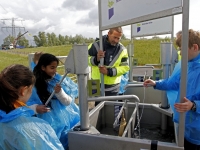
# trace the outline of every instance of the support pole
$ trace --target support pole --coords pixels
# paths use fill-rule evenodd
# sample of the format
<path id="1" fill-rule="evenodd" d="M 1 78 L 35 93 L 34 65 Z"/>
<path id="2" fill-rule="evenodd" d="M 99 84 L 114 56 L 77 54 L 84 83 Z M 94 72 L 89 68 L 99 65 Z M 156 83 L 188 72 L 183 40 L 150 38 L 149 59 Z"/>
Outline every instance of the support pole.
<path id="1" fill-rule="evenodd" d="M 73 46 L 74 56 L 75 72 L 77 75 L 79 91 L 79 99 L 80 117 L 80 130 L 84 131 L 89 129 L 89 116 L 88 103 L 87 99 L 88 95 L 87 88 L 87 77 L 89 73 L 88 60 L 88 50 L 86 45 L 75 45 Z"/>
<path id="2" fill-rule="evenodd" d="M 133 44 L 131 44 L 133 43 L 129 44 L 127 48 L 129 60 L 129 65 L 130 69 L 129 74 L 129 82 L 133 82 L 133 72 L 132 74 L 133 68 Z"/>
<path id="3" fill-rule="evenodd" d="M 160 63 L 162 64 L 163 74 L 163 79 L 165 79 L 169 78 L 171 70 L 171 66 L 172 52 L 172 43 L 170 42 L 163 42 L 165 43 L 161 43 L 161 60 L 160 58 L 161 62 Z M 164 114 L 162 114 L 161 119 L 161 132 L 162 134 L 166 134 L 167 126 L 167 116 Z M 166 91 L 162 91 L 161 99 L 162 97 L 161 106 L 159 106 L 163 109 L 166 109 L 170 106 L 168 106 L 168 101 Z"/>
<path id="4" fill-rule="evenodd" d="M 101 1 L 100 0 L 98 1 L 98 5 L 99 9 L 98 7 L 99 15 L 99 36 L 100 42 L 99 40 L 100 44 L 99 42 L 100 46 L 99 44 L 100 47 L 100 50 L 103 50 L 103 45 L 102 30 L 100 28 L 102 23 L 101 8 Z M 105 92 L 104 81 L 104 76 L 105 75 L 101 74 L 101 96 L 105 96 Z M 104 58 L 101 58 L 100 61 L 100 65 L 104 65 Z"/>
<path id="5" fill-rule="evenodd" d="M 180 102 L 183 103 L 184 101 L 183 99 L 187 92 L 187 81 L 188 59 L 188 39 L 189 35 L 188 31 L 189 27 L 189 6 L 190 0 L 183 0 L 183 7 L 182 24 L 182 50 L 181 57 L 182 55 L 181 68 L 181 72 L 180 89 Z M 178 136 L 178 146 L 183 147 L 184 145 L 184 140 L 185 122 L 185 113 L 180 113 L 179 118 Z"/>

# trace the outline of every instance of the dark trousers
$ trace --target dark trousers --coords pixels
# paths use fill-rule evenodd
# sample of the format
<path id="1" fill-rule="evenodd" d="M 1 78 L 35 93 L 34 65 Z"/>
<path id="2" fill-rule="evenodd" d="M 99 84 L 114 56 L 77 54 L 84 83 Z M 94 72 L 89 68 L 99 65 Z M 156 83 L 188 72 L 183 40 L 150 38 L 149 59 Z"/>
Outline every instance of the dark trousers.
<path id="1" fill-rule="evenodd" d="M 200 150 L 200 145 L 196 145 L 191 143 L 185 139 L 184 140 L 184 150 Z"/>

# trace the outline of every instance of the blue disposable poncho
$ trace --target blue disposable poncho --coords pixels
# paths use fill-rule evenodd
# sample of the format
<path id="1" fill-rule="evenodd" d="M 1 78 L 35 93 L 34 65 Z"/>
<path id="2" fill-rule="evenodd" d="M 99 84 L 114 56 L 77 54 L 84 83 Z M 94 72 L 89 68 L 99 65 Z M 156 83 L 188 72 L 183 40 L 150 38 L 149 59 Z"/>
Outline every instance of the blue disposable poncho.
<path id="1" fill-rule="evenodd" d="M 173 107 L 175 103 L 175 101 L 177 98 L 178 94 L 178 90 L 168 90 L 166 91 L 167 95 L 168 101 L 173 112 L 174 112 L 174 107 Z M 181 61 L 179 61 L 176 65 L 172 73 L 171 77 L 177 73 L 177 70 L 178 72 L 181 68 Z"/>
<path id="2" fill-rule="evenodd" d="M 196 112 L 190 110 L 185 113 L 185 138 L 190 142 L 197 145 L 200 145 L 200 98 L 200 85 L 199 87 L 200 79 L 200 55 L 197 56 L 197 57 L 192 60 L 191 59 L 188 63 L 188 70 L 187 85 L 187 89 L 186 98 L 190 100 L 195 102 L 197 107 Z M 175 103 L 179 103 L 180 97 L 180 76 L 181 70 L 179 69 L 180 70 L 176 71 L 174 75 L 167 79 L 158 81 L 156 83 L 155 89 L 164 90 L 173 90 L 178 91 L 178 94 L 175 98 Z M 173 118 L 174 122 L 178 123 L 179 119 L 179 114 L 174 108 L 174 114 Z M 174 107 L 173 104 L 172 107 Z"/>
<path id="3" fill-rule="evenodd" d="M 7 114 L 4 111 L 0 110 L 0 127 L 1 131 L 0 138 L 0 149 L 3 150 L 15 150 L 13 149 L 22 150 L 34 150 L 38 149 L 45 150 L 64 150 L 64 149 L 57 136 L 55 132 L 49 124 L 45 121 L 41 119 L 34 117 L 30 117 L 34 114 L 33 110 L 30 109 L 26 107 L 20 107 L 12 111 Z"/>
<path id="4" fill-rule="evenodd" d="M 121 78 L 120 87 L 119 94 L 123 94 L 126 90 L 125 87 L 128 83 L 129 77 L 129 72 L 128 72 L 124 74 L 123 74 Z"/>
<path id="5" fill-rule="evenodd" d="M 33 61 L 31 61 L 30 65 L 32 72 L 33 70 L 36 65 Z"/>
<path id="6" fill-rule="evenodd" d="M 80 115 L 79 108 L 74 102 L 74 98 L 78 96 L 78 88 L 77 84 L 73 82 L 70 78 L 66 77 L 61 84 L 62 89 L 70 96 L 71 96 L 73 100 L 72 101 L 69 106 L 64 106 L 54 95 L 50 102 L 51 104 L 51 111 L 43 114 L 37 114 L 38 117 L 43 119 L 49 123 L 55 131 L 57 135 L 64 147 L 67 147 L 68 143 L 68 140 L 67 135 L 69 130 L 80 121 Z M 28 106 L 35 104 L 38 104 L 42 105 L 42 103 L 37 93 L 35 88 L 33 88 L 32 94 L 30 98 L 27 103 Z M 56 84 L 61 80 L 62 76 L 58 74 L 56 74 L 48 83 L 48 90 L 51 94 L 52 93 Z"/>

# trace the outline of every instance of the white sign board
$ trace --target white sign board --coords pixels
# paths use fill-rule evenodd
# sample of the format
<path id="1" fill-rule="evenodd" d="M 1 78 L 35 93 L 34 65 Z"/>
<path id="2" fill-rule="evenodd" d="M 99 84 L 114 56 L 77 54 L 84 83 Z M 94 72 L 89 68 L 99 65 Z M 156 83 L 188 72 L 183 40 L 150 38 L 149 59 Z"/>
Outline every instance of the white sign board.
<path id="1" fill-rule="evenodd" d="M 164 34 L 171 34 L 172 32 L 172 16 L 169 16 L 171 17 L 167 17 L 153 20 L 148 21 L 135 24 L 134 24 L 131 26 L 132 30 L 131 36 L 133 37 L 150 36 Z"/>
<path id="2" fill-rule="evenodd" d="M 99 8 L 100 18 L 100 30 L 104 30 L 110 28 L 110 26 L 114 26 L 119 25 L 121 26 L 130 24 L 137 23 L 137 22 L 132 19 L 140 18 L 138 22 L 142 22 L 143 21 L 150 20 L 163 17 L 170 16 L 174 14 L 177 14 L 182 13 L 182 0 L 99 0 L 99 4 L 100 4 Z"/>

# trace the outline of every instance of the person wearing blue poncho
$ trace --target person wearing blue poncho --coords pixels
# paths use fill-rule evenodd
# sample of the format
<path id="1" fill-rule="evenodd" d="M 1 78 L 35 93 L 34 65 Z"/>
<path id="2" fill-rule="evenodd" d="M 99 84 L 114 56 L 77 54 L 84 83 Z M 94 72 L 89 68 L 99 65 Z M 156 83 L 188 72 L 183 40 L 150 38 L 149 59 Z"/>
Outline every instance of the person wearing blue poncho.
<path id="1" fill-rule="evenodd" d="M 171 106 L 175 104 L 174 98 L 175 99 L 176 98 L 178 94 L 178 89 L 177 91 L 175 90 L 167 90 L 166 93 L 167 91 L 167 95 L 168 101 Z M 177 54 L 178 52 L 178 61 L 180 61 L 176 64 L 174 69 L 171 75 L 172 77 L 175 73 L 176 75 L 176 72 L 180 70 L 181 66 L 181 51 L 179 50 L 180 48 L 179 47 L 177 48 L 178 50 Z M 177 39 L 181 36 L 182 32 L 183 31 L 180 31 L 176 33 L 176 39 Z M 174 107 L 171 107 L 173 112 L 174 112 Z"/>
<path id="2" fill-rule="evenodd" d="M 38 117 L 43 119 L 49 123 L 53 128 L 64 147 L 67 148 L 68 144 L 68 131 L 75 125 L 80 121 L 80 117 L 79 108 L 74 102 L 74 98 L 78 96 L 78 90 L 77 86 L 70 78 L 66 77 L 60 85 L 58 84 L 62 77 L 62 76 L 56 73 L 57 66 L 59 61 L 54 55 L 46 53 L 41 55 L 37 64 L 33 70 L 33 72 L 36 78 L 35 88 L 33 88 L 33 92 L 27 104 L 31 108 L 34 110 Z M 45 104 L 51 94 L 55 89 L 55 94 L 50 101 L 46 108 Z"/>
<path id="3" fill-rule="evenodd" d="M 65 150 L 57 137 L 55 132 L 49 124 L 45 121 L 41 119 L 35 117 L 31 117 L 34 113 L 34 111 L 27 107 L 25 103 L 29 98 L 32 92 L 33 85 L 35 80 L 33 73 L 26 67 L 22 65 L 13 65 L 6 68 L 1 72 L 0 77 L 0 127 L 1 131 L 0 138 L 0 150 L 33 150 L 40 149 L 45 150 L 43 149 L 54 150 Z"/>
<path id="4" fill-rule="evenodd" d="M 185 93 L 184 102 L 182 103 L 179 102 L 180 96 L 180 78 L 181 69 L 179 68 L 170 78 L 162 80 L 156 81 L 151 80 L 149 79 L 144 82 L 144 86 L 151 85 L 153 85 L 155 89 L 164 90 L 173 90 L 178 91 L 177 97 L 174 97 L 174 105 L 170 105 L 172 106 L 174 111 L 173 120 L 174 122 L 178 123 L 179 119 L 179 112 L 185 112 L 185 132 L 184 149 L 187 150 L 200 150 L 200 96 L 200 88 L 199 83 L 200 85 L 200 32 L 190 29 L 189 32 L 188 58 L 188 64 L 187 93 Z M 176 39 L 176 43 L 181 49 L 181 41 L 182 35 L 181 35 Z"/>

